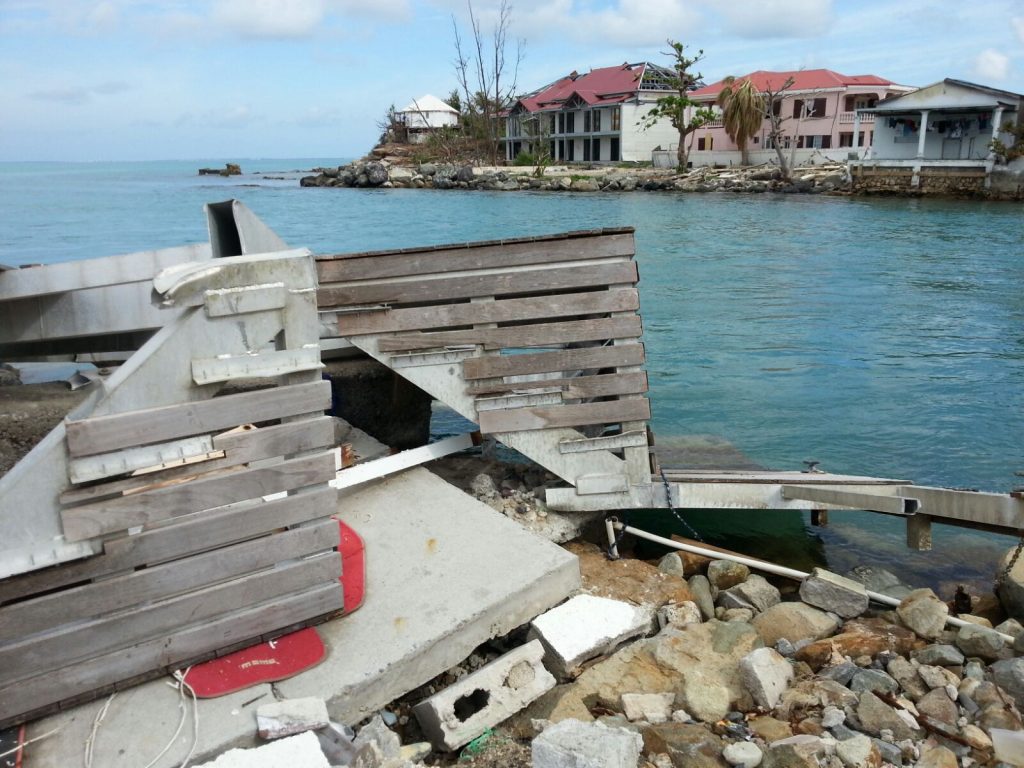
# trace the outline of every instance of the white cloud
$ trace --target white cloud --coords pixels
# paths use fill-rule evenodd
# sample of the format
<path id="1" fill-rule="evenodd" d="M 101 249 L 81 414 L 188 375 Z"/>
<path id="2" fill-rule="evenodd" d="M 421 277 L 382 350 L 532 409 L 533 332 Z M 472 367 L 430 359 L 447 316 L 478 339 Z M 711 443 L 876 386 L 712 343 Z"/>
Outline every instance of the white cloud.
<path id="1" fill-rule="evenodd" d="M 1024 16 L 1020 17 L 1015 17 L 1011 18 L 1011 24 L 1015 31 L 1021 43 L 1024 44 Z"/>
<path id="2" fill-rule="evenodd" d="M 987 49 L 979 53 L 974 62 L 974 73 L 984 81 L 989 80 L 1002 81 L 1008 77 L 1010 66 L 1009 56 L 993 49 Z"/>
<path id="3" fill-rule="evenodd" d="M 245 37 L 277 39 L 301 38 L 311 35 L 324 20 L 326 9 L 325 0 L 217 0 L 211 13 L 212 21 Z"/>
<path id="4" fill-rule="evenodd" d="M 105 96 L 116 95 L 129 90 L 130 86 L 122 81 L 109 81 L 90 86 L 64 86 L 53 88 L 44 88 L 35 90 L 27 94 L 28 98 L 39 101 L 48 101 L 69 104 L 83 104 L 93 101 L 96 96 Z"/>
<path id="5" fill-rule="evenodd" d="M 733 0 L 717 6 L 723 14 L 727 31 L 744 38 L 753 39 L 788 38 L 809 38 L 824 35 L 833 24 L 831 0 Z"/>

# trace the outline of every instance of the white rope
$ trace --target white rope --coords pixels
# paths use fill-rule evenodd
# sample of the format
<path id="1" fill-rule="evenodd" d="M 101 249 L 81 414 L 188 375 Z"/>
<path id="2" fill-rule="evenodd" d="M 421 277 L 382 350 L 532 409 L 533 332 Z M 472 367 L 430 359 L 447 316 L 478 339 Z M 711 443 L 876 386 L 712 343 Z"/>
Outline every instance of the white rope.
<path id="1" fill-rule="evenodd" d="M 192 698 L 193 712 L 193 742 L 185 759 L 178 768 L 186 768 L 198 745 L 199 721 L 197 699 L 194 690 L 185 681 L 185 677 L 191 669 L 191 666 L 183 671 L 178 670 L 173 673 L 175 683 L 167 682 L 178 691 L 178 706 L 181 713 L 177 727 L 171 738 L 158 755 L 151 760 L 144 768 L 152 768 L 172 747 L 181 733 L 188 715 L 188 703 L 185 692 L 187 689 Z"/>
<path id="2" fill-rule="evenodd" d="M 14 747 L 4 752 L 0 753 L 0 758 L 6 757 L 17 752 L 24 747 L 30 744 L 41 740 L 57 733 L 64 726 L 62 726 L 27 740 L 20 742 Z"/>
<path id="3" fill-rule="evenodd" d="M 84 763 L 85 768 L 92 768 L 94 753 L 94 747 L 99 728 L 105 718 L 113 699 L 117 696 L 116 692 L 110 695 L 104 704 L 97 712 L 89 735 L 85 742 Z"/>

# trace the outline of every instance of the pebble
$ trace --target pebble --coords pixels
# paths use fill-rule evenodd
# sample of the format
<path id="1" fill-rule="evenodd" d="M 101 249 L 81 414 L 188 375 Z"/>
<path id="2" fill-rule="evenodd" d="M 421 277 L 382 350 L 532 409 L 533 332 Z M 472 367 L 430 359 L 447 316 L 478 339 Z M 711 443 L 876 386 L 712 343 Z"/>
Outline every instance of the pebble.
<path id="1" fill-rule="evenodd" d="M 732 766 L 738 766 L 742 768 L 755 768 L 761 764 L 763 757 L 762 750 L 755 744 L 751 742 L 742 741 L 735 742 L 726 746 L 722 753 L 722 757 Z"/>

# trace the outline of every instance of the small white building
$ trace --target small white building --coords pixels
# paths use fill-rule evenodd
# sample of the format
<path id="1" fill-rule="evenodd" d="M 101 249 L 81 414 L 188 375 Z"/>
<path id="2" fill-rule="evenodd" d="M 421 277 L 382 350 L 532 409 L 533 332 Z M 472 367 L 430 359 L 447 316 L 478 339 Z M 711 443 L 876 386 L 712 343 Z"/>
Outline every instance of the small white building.
<path id="1" fill-rule="evenodd" d="M 427 94 L 411 102 L 397 113 L 398 121 L 405 126 L 408 133 L 409 141 L 413 143 L 423 142 L 430 131 L 457 125 L 459 112 L 454 108 L 433 95 Z"/>

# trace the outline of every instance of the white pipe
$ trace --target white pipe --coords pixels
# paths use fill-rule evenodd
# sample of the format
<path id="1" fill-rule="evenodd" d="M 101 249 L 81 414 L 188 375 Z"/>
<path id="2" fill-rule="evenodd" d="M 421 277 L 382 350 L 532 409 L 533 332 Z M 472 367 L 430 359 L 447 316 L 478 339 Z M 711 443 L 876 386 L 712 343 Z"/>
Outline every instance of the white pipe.
<path id="1" fill-rule="evenodd" d="M 807 579 L 811 574 L 777 565 L 765 561 L 682 543 L 625 525 L 613 518 L 606 521 L 606 526 L 669 547 L 714 559 L 727 560 L 776 575 L 800 581 Z M 884 594 L 868 590 L 867 594 L 871 600 L 895 607 L 901 604 L 900 600 Z M 973 623 L 948 615 L 945 622 L 956 627 L 962 627 Z M 1006 644 L 1013 646 L 1015 638 L 1007 634 L 996 632 Z"/>
<path id="2" fill-rule="evenodd" d="M 606 532 L 608 539 L 608 551 L 611 558 L 618 559 L 619 555 L 616 541 L 615 528 L 615 519 L 610 517 L 605 519 Z"/>

